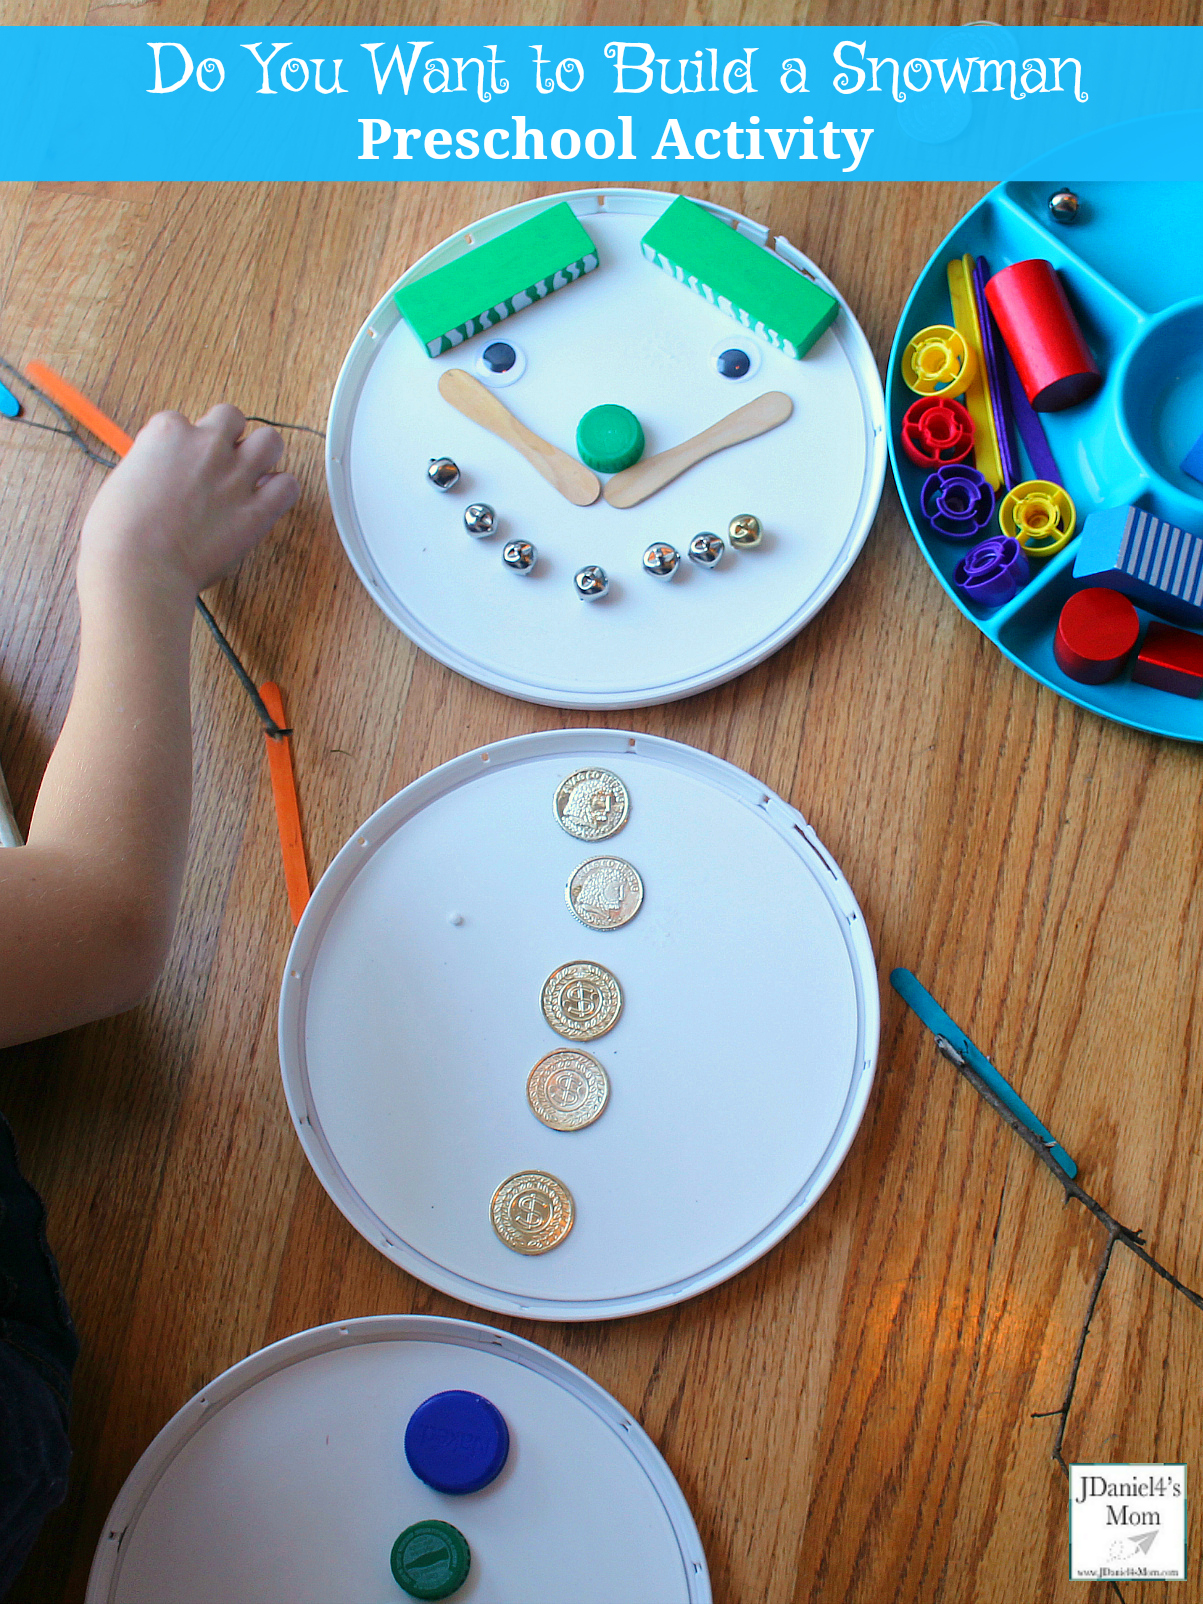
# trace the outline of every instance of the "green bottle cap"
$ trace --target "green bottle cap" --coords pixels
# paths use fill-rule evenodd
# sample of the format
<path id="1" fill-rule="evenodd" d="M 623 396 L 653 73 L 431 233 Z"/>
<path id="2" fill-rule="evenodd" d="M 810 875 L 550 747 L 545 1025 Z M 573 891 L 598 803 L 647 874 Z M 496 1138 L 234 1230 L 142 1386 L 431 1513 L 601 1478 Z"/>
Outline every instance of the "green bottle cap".
<path id="1" fill-rule="evenodd" d="M 595 471 L 613 473 L 629 467 L 639 459 L 644 449 L 644 435 L 639 421 L 631 411 L 617 404 L 605 404 L 593 408 L 582 417 L 577 428 L 576 440 L 578 455 L 584 464 Z"/>
<path id="2" fill-rule="evenodd" d="M 442 1600 L 460 1589 L 468 1576 L 471 1561 L 468 1543 L 454 1526 L 440 1520 L 422 1520 L 408 1527 L 397 1538 L 391 1553 L 391 1567 L 394 1578 L 404 1592 L 419 1600 Z"/>

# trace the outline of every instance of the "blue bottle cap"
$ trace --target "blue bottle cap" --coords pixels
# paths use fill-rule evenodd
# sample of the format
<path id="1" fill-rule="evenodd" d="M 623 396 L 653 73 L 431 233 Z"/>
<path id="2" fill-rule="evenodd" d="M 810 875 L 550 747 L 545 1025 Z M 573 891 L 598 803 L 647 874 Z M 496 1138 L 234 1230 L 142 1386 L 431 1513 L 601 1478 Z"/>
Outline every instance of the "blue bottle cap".
<path id="1" fill-rule="evenodd" d="M 504 1416 L 487 1398 L 469 1391 L 453 1390 L 435 1394 L 419 1405 L 408 1422 L 404 1442 L 406 1458 L 415 1475 L 435 1490 L 450 1494 L 468 1494 L 484 1488 L 498 1476 L 507 1461 L 510 1439 Z"/>

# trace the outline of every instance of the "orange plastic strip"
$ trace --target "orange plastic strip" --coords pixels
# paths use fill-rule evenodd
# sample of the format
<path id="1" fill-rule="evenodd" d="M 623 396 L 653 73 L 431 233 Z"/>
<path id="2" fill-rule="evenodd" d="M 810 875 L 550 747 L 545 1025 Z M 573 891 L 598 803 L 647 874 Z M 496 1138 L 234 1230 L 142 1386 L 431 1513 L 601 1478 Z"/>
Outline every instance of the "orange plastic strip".
<path id="1" fill-rule="evenodd" d="M 47 365 L 37 360 L 27 362 L 24 370 L 27 377 L 70 415 L 121 456 L 127 455 L 133 443 L 132 439 L 87 398 Z"/>
<path id="2" fill-rule="evenodd" d="M 310 885 L 305 857 L 297 793 L 291 755 L 290 738 L 266 735 L 267 753 L 291 915 L 294 925 L 299 923 L 310 896 Z M 279 687 L 273 681 L 260 686 L 260 693 L 275 723 L 283 728 L 285 722 L 284 705 Z"/>

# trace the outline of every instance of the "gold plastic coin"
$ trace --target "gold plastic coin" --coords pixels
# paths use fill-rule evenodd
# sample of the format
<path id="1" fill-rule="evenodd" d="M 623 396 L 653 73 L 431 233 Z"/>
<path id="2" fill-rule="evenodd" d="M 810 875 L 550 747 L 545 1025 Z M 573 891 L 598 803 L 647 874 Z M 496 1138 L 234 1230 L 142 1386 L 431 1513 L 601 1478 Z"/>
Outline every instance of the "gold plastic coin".
<path id="1" fill-rule="evenodd" d="M 562 965 L 549 976 L 543 987 L 541 1002 L 543 1014 L 551 1028 L 567 1039 L 575 1041 L 594 1040 L 607 1033 L 620 1017 L 623 1004 L 622 992 L 614 975 L 602 965 L 583 961 Z"/>
<path id="2" fill-rule="evenodd" d="M 586 768 L 570 774 L 557 789 L 554 800 L 554 810 L 557 821 L 566 832 L 580 840 L 596 841 L 608 838 L 618 833 L 628 820 L 630 803 L 629 794 L 622 780 L 612 772 L 596 768 Z"/>
<path id="3" fill-rule="evenodd" d="M 566 1132 L 582 1129 L 593 1123 L 605 1109 L 609 1095 L 609 1081 L 603 1066 L 589 1054 L 576 1049 L 560 1049 L 549 1053 L 536 1064 L 528 1077 L 527 1094 L 531 1109 L 543 1123 L 553 1129 Z"/>
<path id="4" fill-rule="evenodd" d="M 640 909 L 644 894 L 643 883 L 637 871 L 627 861 L 614 857 L 598 857 L 581 864 L 573 874 L 566 888 L 566 899 L 571 912 L 583 923 L 594 930 L 608 930 L 620 927 L 630 921 Z"/>
<path id="5" fill-rule="evenodd" d="M 529 1171 L 517 1173 L 500 1184 L 492 1198 L 491 1215 L 494 1228 L 501 1241 L 514 1251 L 527 1255 L 543 1254 L 560 1244 L 571 1231 L 574 1219 L 574 1203 L 571 1193 L 564 1183 L 546 1172 Z"/>

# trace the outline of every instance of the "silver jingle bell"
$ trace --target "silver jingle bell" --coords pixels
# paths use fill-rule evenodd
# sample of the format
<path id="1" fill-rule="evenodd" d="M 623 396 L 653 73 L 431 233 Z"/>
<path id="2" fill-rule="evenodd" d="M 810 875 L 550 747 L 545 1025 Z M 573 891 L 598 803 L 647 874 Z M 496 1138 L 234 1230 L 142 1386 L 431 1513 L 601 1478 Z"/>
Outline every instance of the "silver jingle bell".
<path id="1" fill-rule="evenodd" d="M 733 547 L 740 550 L 752 549 L 760 544 L 762 537 L 762 529 L 759 519 L 747 512 L 733 518 L 729 525 L 728 535 Z"/>
<path id="2" fill-rule="evenodd" d="M 446 492 L 455 486 L 460 478 L 460 471 L 456 463 L 448 457 L 430 458 L 427 474 L 428 481 L 439 491 Z"/>
<path id="3" fill-rule="evenodd" d="M 493 507 L 485 503 L 472 503 L 464 511 L 464 524 L 468 533 L 476 538 L 482 538 L 493 534 L 497 526 L 497 516 Z"/>
<path id="4" fill-rule="evenodd" d="M 523 540 L 512 540 L 505 545 L 502 552 L 502 562 L 512 571 L 521 575 L 529 575 L 534 568 L 537 561 L 537 548 L 530 542 Z"/>
<path id="5" fill-rule="evenodd" d="M 583 600 L 591 601 L 603 598 L 609 591 L 609 581 L 604 569 L 597 565 L 592 564 L 584 567 L 574 575 L 574 586 L 579 597 Z"/>
<path id="6" fill-rule="evenodd" d="M 680 555 L 670 544 L 658 542 L 649 546 L 645 551 L 642 558 L 642 566 L 645 573 L 662 580 L 670 581 L 676 573 L 680 563 Z"/>
<path id="7" fill-rule="evenodd" d="M 725 549 L 723 540 L 716 534 L 708 532 L 701 532 L 690 541 L 688 548 L 688 555 L 691 561 L 706 570 L 713 570 L 723 556 Z"/>
<path id="8" fill-rule="evenodd" d="M 1066 225 L 1076 219 L 1079 209 L 1079 199 L 1076 193 L 1066 188 L 1057 191 L 1048 199 L 1048 208 L 1053 220 Z"/>

